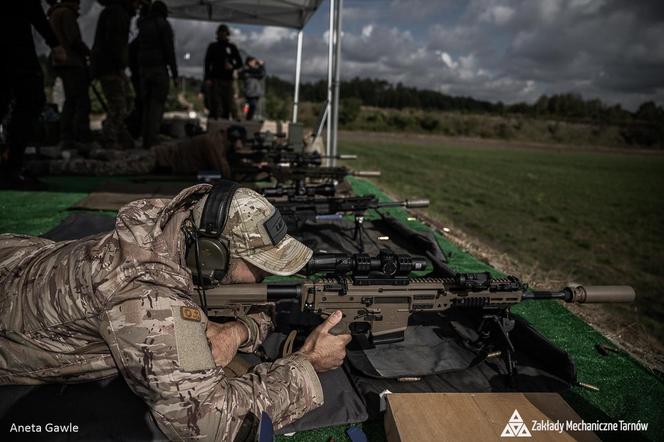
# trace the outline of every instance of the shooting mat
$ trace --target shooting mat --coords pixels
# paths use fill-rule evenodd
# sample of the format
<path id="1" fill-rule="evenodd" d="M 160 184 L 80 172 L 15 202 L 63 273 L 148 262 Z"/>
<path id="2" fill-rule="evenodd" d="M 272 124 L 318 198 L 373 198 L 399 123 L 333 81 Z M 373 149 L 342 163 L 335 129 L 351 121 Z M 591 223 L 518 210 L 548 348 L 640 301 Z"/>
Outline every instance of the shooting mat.
<path id="1" fill-rule="evenodd" d="M 130 182 L 108 181 L 103 183 L 99 188 L 82 199 L 69 208 L 71 210 L 97 210 L 116 211 L 125 205 L 133 201 L 141 199 L 158 198 L 171 198 L 187 186 L 180 184 L 161 181 L 147 182 L 140 183 L 134 182 Z"/>
<path id="2" fill-rule="evenodd" d="M 447 259 L 435 238 L 430 232 L 424 233 L 415 231 L 408 226 L 408 222 L 403 222 L 391 217 L 387 217 L 383 219 L 367 220 L 363 222 L 363 251 L 355 235 L 355 225 L 353 221 L 348 220 L 316 222 L 308 220 L 298 232 L 288 232 L 316 252 L 322 252 L 331 253 L 335 252 L 356 253 L 364 252 L 372 256 L 377 255 L 381 249 L 388 248 L 396 253 L 422 256 L 427 259 L 429 265 L 427 271 L 433 271 L 435 276 L 446 276 L 446 265 Z"/>
<path id="3" fill-rule="evenodd" d="M 88 236 L 108 232 L 114 229 L 115 225 L 115 216 L 98 215 L 91 213 L 73 213 L 66 218 L 57 226 L 42 235 L 42 237 L 50 239 L 54 241 L 65 241 L 79 239 Z"/>
<path id="4" fill-rule="evenodd" d="M 476 359 L 470 358 L 471 351 L 463 344 L 462 336 L 473 333 L 462 314 L 454 314 L 435 325 L 423 316 L 413 315 L 411 322 L 434 333 L 427 335 L 421 330 L 417 335 L 405 336 L 409 340 L 422 335 L 427 342 L 441 348 L 434 349 L 434 355 L 428 355 L 425 347 L 417 345 L 409 349 L 397 344 L 388 344 L 374 350 L 350 350 L 345 366 L 350 378 L 364 399 L 370 417 L 374 417 L 384 410 L 384 402 L 380 398 L 380 394 L 387 390 L 393 393 L 426 392 L 564 392 L 576 381 L 576 372 L 574 363 L 569 354 L 559 349 L 530 326 L 528 322 L 517 316 L 512 317 L 516 320 L 515 329 L 509 334 L 516 349 L 517 373 L 511 380 L 501 358 L 485 358 L 475 353 Z M 396 349 L 405 351 L 408 355 L 393 359 Z M 440 324 L 445 324 L 456 330 L 450 334 L 449 328 L 442 334 Z M 452 359 L 450 361 L 438 361 L 435 356 Z M 438 344 L 434 343 L 434 336 L 438 336 Z"/>

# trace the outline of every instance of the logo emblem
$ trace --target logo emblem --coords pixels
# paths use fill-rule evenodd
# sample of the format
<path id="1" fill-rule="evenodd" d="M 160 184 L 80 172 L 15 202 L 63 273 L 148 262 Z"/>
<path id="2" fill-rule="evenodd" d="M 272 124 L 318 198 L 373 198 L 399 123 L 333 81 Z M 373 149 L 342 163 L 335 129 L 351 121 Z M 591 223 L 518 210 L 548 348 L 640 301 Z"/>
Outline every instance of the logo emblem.
<path id="1" fill-rule="evenodd" d="M 501 437 L 532 437 L 527 427 L 519 413 L 518 410 L 515 409 L 510 419 L 501 433 Z"/>
<path id="2" fill-rule="evenodd" d="M 181 315 L 182 319 L 191 321 L 200 322 L 201 320 L 201 315 L 199 310 L 198 309 L 186 307 L 182 306 L 180 310 Z"/>

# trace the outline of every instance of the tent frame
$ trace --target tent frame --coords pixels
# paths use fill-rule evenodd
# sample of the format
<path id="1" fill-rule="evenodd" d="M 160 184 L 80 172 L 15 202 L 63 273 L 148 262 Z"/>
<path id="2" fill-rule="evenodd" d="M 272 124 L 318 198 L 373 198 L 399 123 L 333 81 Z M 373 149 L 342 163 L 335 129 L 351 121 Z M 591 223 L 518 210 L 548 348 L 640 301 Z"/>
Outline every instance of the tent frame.
<path id="1" fill-rule="evenodd" d="M 325 109 L 321 122 L 321 128 L 324 121 L 326 128 L 326 146 L 325 155 L 330 156 L 330 165 L 335 165 L 338 151 L 338 124 L 341 68 L 341 37 L 343 0 L 329 0 L 330 4 L 329 13 L 328 56 L 327 97 Z M 298 33 L 293 101 L 292 122 L 297 124 L 298 120 L 299 101 L 301 80 L 301 71 L 303 44 L 303 31 L 301 28 Z"/>
<path id="2" fill-rule="evenodd" d="M 297 39 L 296 65 L 293 98 L 292 122 L 297 124 L 298 120 L 302 65 L 303 29 L 322 1 L 280 0 L 263 1 L 255 0 L 165 0 L 171 12 L 171 17 L 185 19 L 218 21 L 294 28 L 298 30 Z M 327 93 L 326 107 L 321 119 L 321 127 L 324 122 L 326 128 L 326 154 L 333 158 L 337 153 L 340 75 L 341 69 L 341 25 L 343 0 L 329 0 L 329 15 Z M 334 164 L 334 159 L 330 162 Z"/>

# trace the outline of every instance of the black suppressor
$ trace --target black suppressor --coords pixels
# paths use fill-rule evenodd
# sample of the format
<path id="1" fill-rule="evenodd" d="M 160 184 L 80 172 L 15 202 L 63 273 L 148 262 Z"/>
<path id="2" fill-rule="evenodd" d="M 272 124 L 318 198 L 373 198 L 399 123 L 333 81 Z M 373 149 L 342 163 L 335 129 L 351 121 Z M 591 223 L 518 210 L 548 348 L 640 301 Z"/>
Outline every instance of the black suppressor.
<path id="1" fill-rule="evenodd" d="M 309 275 L 321 272 L 338 275 L 343 275 L 351 273 L 355 276 L 366 275 L 378 273 L 388 277 L 406 276 L 413 271 L 425 270 L 427 266 L 427 261 L 423 257 L 396 254 L 388 250 L 382 250 L 377 257 L 372 257 L 367 254 L 355 254 L 351 255 L 340 253 L 326 253 L 314 254 L 305 268 L 305 272 Z"/>

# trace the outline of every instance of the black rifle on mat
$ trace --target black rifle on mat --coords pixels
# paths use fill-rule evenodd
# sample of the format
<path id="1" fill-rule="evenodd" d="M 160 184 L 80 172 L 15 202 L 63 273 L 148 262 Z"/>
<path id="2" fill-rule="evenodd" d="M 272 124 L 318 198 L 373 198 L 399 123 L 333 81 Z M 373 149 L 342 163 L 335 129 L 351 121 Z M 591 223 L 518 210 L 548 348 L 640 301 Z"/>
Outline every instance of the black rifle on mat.
<path id="1" fill-rule="evenodd" d="M 333 221 L 343 219 L 343 215 L 353 215 L 355 224 L 353 239 L 359 242 L 360 250 L 363 250 L 363 226 L 365 213 L 371 209 L 376 210 L 386 208 L 402 207 L 408 209 L 429 207 L 429 199 L 420 199 L 382 202 L 374 195 L 365 195 L 367 196 L 318 198 L 314 196 L 307 196 L 287 201 L 272 201 L 272 204 L 279 210 L 287 225 L 290 232 L 298 231 L 306 221 Z"/>

